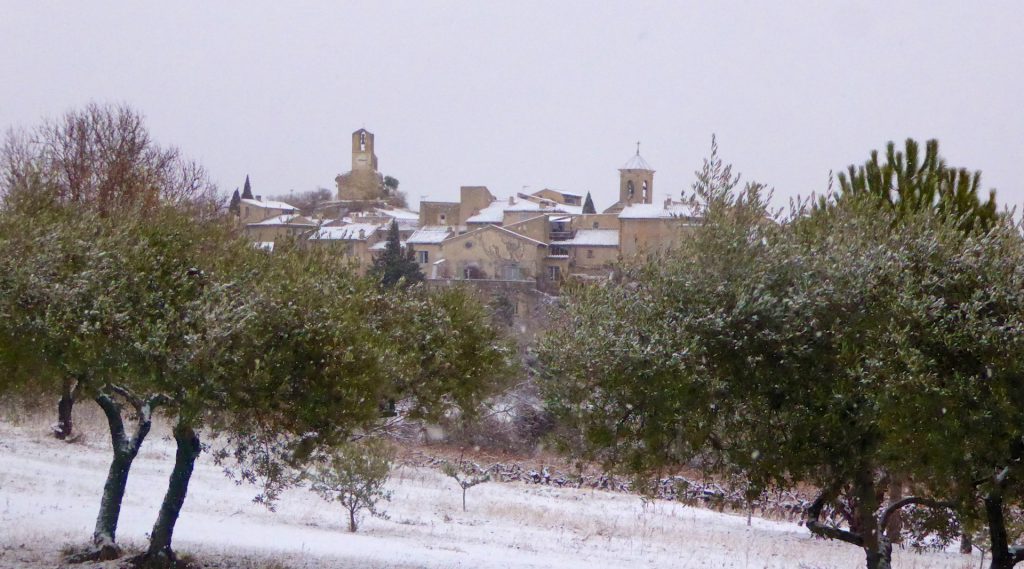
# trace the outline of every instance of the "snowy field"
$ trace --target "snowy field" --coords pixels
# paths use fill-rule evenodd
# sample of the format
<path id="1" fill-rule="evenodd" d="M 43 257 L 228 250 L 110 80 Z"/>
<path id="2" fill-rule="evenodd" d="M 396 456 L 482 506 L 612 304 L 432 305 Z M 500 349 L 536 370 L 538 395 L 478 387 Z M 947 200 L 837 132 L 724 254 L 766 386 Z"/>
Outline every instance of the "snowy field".
<path id="1" fill-rule="evenodd" d="M 644 506 L 638 497 L 597 491 L 560 489 L 519 484 L 488 483 L 468 490 L 468 512 L 462 513 L 461 498 L 454 481 L 431 469 L 399 467 L 392 477 L 393 501 L 385 507 L 391 519 L 367 518 L 357 534 L 347 533 L 344 513 L 305 489 L 286 492 L 275 513 L 251 503 L 253 488 L 233 484 L 205 453 L 199 461 L 175 535 L 177 550 L 219 567 L 274 568 L 595 568 L 611 567 L 832 569 L 863 567 L 862 553 L 850 546 L 813 539 L 795 523 L 754 519 L 750 528 L 743 517 L 658 501 Z M 57 567 L 63 545 L 84 543 L 90 535 L 107 467 L 109 451 L 102 424 L 89 420 L 82 442 L 66 445 L 47 436 L 47 425 L 40 419 L 16 422 L 0 419 L 0 568 L 9 569 Z M 117 537 L 122 544 L 141 547 L 155 518 L 173 459 L 173 447 L 165 428 L 155 427 L 132 470 Z M 950 553 L 919 554 L 896 552 L 895 568 L 965 569 L 978 566 L 979 558 Z"/>

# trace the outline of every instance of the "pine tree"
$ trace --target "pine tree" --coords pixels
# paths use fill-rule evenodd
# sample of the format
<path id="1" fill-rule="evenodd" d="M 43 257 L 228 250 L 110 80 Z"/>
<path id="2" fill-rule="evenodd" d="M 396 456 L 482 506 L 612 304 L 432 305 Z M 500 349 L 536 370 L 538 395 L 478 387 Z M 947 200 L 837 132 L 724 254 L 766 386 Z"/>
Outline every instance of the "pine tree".
<path id="1" fill-rule="evenodd" d="M 410 246 L 403 252 L 397 221 L 393 220 L 389 229 L 385 250 L 374 262 L 373 272 L 377 277 L 384 288 L 391 288 L 397 285 L 409 286 L 423 281 L 425 277 L 414 257 L 415 253 Z"/>
<path id="2" fill-rule="evenodd" d="M 596 209 L 591 196 L 590 192 L 588 192 L 584 203 L 582 213 L 585 214 L 596 214 Z"/>
<path id="3" fill-rule="evenodd" d="M 241 197 L 243 199 L 254 199 L 249 178 L 249 176 L 247 175 L 244 183 L 243 190 Z"/>
<path id="4" fill-rule="evenodd" d="M 840 196 L 866 194 L 876 197 L 882 205 L 895 211 L 899 219 L 910 213 L 932 208 L 941 215 L 957 218 L 962 230 L 968 231 L 976 227 L 986 229 L 992 226 L 998 215 L 994 190 L 990 190 L 987 200 L 983 202 L 979 191 L 980 171 L 971 172 L 964 168 L 950 168 L 939 154 L 938 140 L 928 140 L 922 158 L 918 143 L 912 139 L 906 139 L 904 151 L 897 151 L 893 142 L 888 142 L 884 162 L 880 162 L 878 151 L 872 151 L 870 159 L 861 167 L 849 166 L 846 173 L 841 172 L 837 175 L 840 186 Z"/>

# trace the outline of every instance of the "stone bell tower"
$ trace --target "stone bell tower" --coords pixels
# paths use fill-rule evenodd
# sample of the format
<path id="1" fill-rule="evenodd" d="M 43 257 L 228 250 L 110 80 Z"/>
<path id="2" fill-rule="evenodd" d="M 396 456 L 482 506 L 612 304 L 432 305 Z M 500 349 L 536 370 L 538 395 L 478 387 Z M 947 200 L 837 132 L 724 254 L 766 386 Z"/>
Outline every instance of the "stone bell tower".
<path id="1" fill-rule="evenodd" d="M 352 172 L 368 170 L 375 172 L 377 171 L 377 158 L 374 152 L 374 134 L 362 128 L 352 133 Z"/>
<path id="2" fill-rule="evenodd" d="M 653 204 L 653 176 L 655 172 L 641 156 L 639 152 L 640 143 L 637 141 L 637 152 L 620 170 L 620 193 L 619 202 L 624 205 L 641 204 Z"/>
<path id="3" fill-rule="evenodd" d="M 352 133 L 351 171 L 340 175 L 336 179 L 339 200 L 354 201 L 366 201 L 381 200 L 386 197 L 383 184 L 383 177 L 378 171 L 378 163 L 374 148 L 374 133 L 362 128 Z"/>
<path id="4" fill-rule="evenodd" d="M 637 152 L 620 170 L 620 189 L 618 201 L 603 212 L 618 214 L 627 206 L 639 204 L 653 204 L 653 177 L 655 172 L 639 153 L 640 142 L 637 142 Z"/>

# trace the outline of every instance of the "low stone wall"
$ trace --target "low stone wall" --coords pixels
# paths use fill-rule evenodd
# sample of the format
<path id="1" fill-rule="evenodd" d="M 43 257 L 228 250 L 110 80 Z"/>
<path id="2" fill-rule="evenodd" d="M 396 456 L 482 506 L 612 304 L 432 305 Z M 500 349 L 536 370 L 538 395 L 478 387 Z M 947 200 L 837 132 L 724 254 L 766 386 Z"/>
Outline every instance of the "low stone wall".
<path id="1" fill-rule="evenodd" d="M 415 451 L 404 457 L 403 463 L 412 466 L 440 469 L 449 464 L 464 472 L 475 475 L 489 474 L 492 480 L 499 482 L 515 482 L 567 488 L 580 488 L 645 495 L 657 498 L 715 510 L 757 515 L 764 518 L 779 519 L 802 522 L 804 512 L 811 502 L 811 497 L 794 491 L 785 491 L 762 494 L 759 498 L 748 502 L 742 491 L 725 487 L 714 481 L 702 481 L 678 475 L 659 479 L 651 492 L 641 493 L 627 478 L 606 474 L 572 474 L 542 466 L 538 469 L 528 467 L 516 462 L 496 462 L 489 465 L 482 465 L 471 460 L 449 459 Z"/>

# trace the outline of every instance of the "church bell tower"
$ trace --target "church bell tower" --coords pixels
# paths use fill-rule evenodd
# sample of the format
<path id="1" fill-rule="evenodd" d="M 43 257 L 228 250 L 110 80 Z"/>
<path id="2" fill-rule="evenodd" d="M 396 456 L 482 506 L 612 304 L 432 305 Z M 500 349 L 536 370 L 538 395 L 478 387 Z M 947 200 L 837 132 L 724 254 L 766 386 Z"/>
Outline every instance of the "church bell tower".
<path id="1" fill-rule="evenodd" d="M 619 203 L 623 205 L 638 204 L 653 204 L 653 176 L 655 172 L 641 156 L 639 150 L 640 143 L 637 141 L 637 152 L 620 170 L 620 192 Z"/>
<path id="2" fill-rule="evenodd" d="M 377 158 L 374 152 L 374 134 L 364 129 L 360 129 L 352 133 L 352 171 L 377 171 Z"/>

